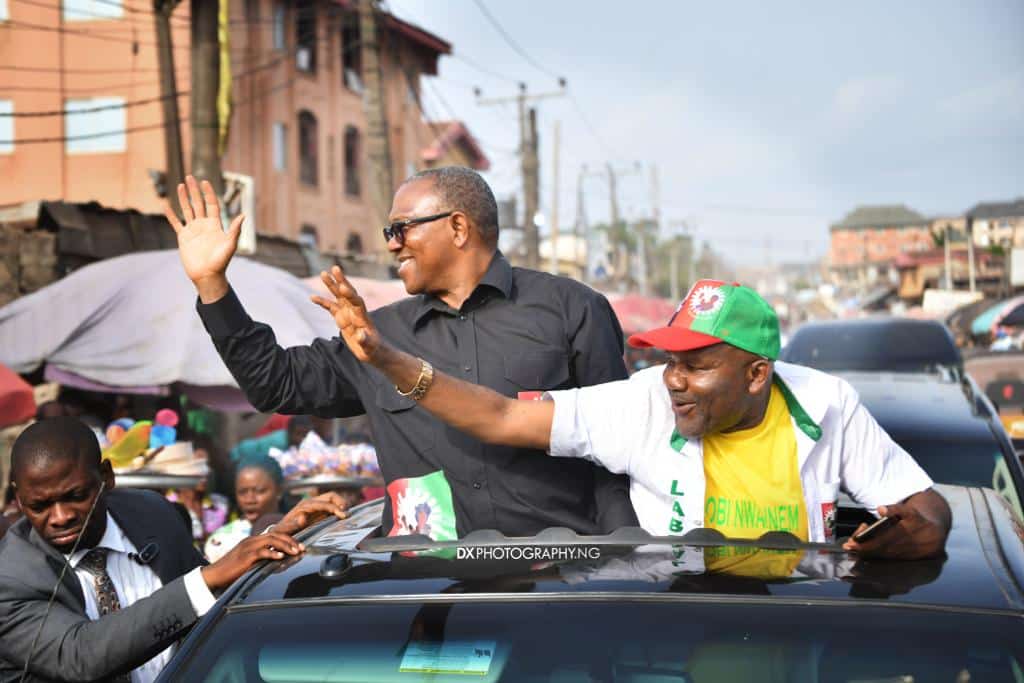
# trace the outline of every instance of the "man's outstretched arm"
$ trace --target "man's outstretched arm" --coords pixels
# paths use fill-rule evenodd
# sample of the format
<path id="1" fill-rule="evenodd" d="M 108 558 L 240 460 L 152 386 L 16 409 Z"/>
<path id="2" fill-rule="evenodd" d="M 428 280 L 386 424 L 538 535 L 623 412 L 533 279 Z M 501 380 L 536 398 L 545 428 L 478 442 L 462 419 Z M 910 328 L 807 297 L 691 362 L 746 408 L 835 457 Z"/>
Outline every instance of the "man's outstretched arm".
<path id="1" fill-rule="evenodd" d="M 165 209 L 166 219 L 177 235 L 179 255 L 186 274 L 195 286 L 201 304 L 196 308 L 222 359 L 252 405 L 265 412 L 343 416 L 363 414 L 365 410 L 358 393 L 352 371 L 361 371 L 361 367 L 334 341 L 316 340 L 310 346 L 280 347 L 270 327 L 252 320 L 231 288 L 226 275 L 226 270 L 236 250 L 244 216 L 235 217 L 226 233 L 222 226 L 219 200 L 211 184 L 205 180 L 200 183 L 190 175 L 177 189 L 184 222 L 175 215 L 169 205 Z"/>
<path id="2" fill-rule="evenodd" d="M 550 401 L 522 401 L 508 398 L 490 389 L 459 380 L 435 370 L 432 383 L 419 401 L 422 407 L 450 425 L 485 442 L 503 445 L 548 450 L 554 413 L 554 404 Z M 343 339 L 356 358 L 377 368 L 404 392 L 411 391 L 419 382 L 426 366 L 422 360 L 393 348 L 383 340 L 370 319 L 363 301 L 338 266 L 334 266 L 331 273 L 323 272 L 320 277 L 334 296 L 334 300 L 314 295 L 311 300 L 330 312 L 338 326 Z"/>

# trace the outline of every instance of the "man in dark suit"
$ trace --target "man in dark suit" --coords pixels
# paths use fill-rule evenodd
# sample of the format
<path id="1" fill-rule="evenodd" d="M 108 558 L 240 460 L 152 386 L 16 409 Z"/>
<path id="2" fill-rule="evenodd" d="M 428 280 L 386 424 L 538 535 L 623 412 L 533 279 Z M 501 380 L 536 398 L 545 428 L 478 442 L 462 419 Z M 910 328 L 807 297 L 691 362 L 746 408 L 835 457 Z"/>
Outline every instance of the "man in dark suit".
<path id="1" fill-rule="evenodd" d="M 103 679 L 139 683 L 153 680 L 171 655 L 170 648 L 215 602 L 212 592 L 224 589 L 256 563 L 301 553 L 303 547 L 290 536 L 318 516 L 344 513 L 333 499 L 308 500 L 296 508 L 269 532 L 243 541 L 218 562 L 208 566 L 192 544 L 191 533 L 169 502 L 153 492 L 114 489 L 114 475 L 108 461 L 101 461 L 99 446 L 91 430 L 74 417 L 59 417 L 35 423 L 18 438 L 12 450 L 12 477 L 25 518 L 14 524 L 0 543 L 0 681 L 18 680 L 26 667 L 32 681 L 87 681 Z"/>

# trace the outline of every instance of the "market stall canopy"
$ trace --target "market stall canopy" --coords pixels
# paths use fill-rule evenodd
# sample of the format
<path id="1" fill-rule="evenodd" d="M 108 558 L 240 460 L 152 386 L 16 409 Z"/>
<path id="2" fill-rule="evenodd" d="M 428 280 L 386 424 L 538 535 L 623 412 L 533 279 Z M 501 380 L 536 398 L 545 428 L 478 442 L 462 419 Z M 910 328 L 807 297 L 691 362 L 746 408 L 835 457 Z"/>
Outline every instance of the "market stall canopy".
<path id="1" fill-rule="evenodd" d="M 632 294 L 622 295 L 611 293 L 606 294 L 625 334 L 633 334 L 666 325 L 676 310 L 678 303 L 665 299 Z"/>
<path id="2" fill-rule="evenodd" d="M 247 404 L 216 351 L 195 310 L 196 292 L 183 270 L 176 249 L 134 253 L 93 263 L 38 291 L 18 299 L 0 309 L 0 360 L 19 373 L 31 372 L 45 362 L 48 376 L 64 383 L 100 390 L 156 393 L 177 382 L 199 403 L 225 409 L 247 409 Z M 309 301 L 310 289 L 303 281 L 282 270 L 236 256 L 229 267 L 228 278 L 252 319 L 270 324 L 283 347 L 308 344 L 315 338 L 336 336 L 337 330 L 331 318 Z"/>
<path id="3" fill-rule="evenodd" d="M 34 417 L 36 410 L 33 388 L 13 371 L 4 365 L 0 363 L 0 428 L 23 423 Z"/>

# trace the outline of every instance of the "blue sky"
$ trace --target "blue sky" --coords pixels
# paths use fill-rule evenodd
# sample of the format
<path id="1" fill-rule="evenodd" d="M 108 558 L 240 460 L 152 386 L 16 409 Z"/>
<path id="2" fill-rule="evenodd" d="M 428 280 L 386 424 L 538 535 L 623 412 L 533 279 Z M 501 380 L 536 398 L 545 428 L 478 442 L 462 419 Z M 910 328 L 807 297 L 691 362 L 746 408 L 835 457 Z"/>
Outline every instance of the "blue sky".
<path id="1" fill-rule="evenodd" d="M 663 219 L 687 221 L 698 238 L 708 240 L 737 264 L 800 260 L 826 252 L 829 226 L 858 204 L 903 203 L 927 215 L 962 212 L 978 201 L 1024 197 L 1024 1 L 839 3 L 555 2 L 481 0 L 517 43 L 539 64 L 567 78 L 574 98 L 544 100 L 539 105 L 543 209 L 550 205 L 552 189 L 552 127 L 557 119 L 562 128 L 560 224 L 569 227 L 575 214 L 577 173 L 583 163 L 595 169 L 609 160 L 626 169 L 638 161 L 658 168 Z M 425 109 L 438 119 L 456 112 L 481 141 L 494 166 L 488 177 L 499 197 L 519 191 L 518 124 L 514 106 L 478 107 L 471 88 L 480 87 L 486 97 L 516 94 L 519 79 L 533 92 L 557 90 L 556 80 L 520 57 L 488 22 L 474 0 L 388 0 L 389 10 L 450 40 L 455 56 L 442 58 L 439 78 L 424 79 Z M 627 217 L 650 213 L 650 180 L 646 170 L 620 179 L 620 202 Z M 588 215 L 593 222 L 608 219 L 608 184 L 597 177 L 585 181 Z M 488 75 L 461 60 L 461 56 L 502 77 Z M 577 102 L 597 134 L 580 118 Z"/>

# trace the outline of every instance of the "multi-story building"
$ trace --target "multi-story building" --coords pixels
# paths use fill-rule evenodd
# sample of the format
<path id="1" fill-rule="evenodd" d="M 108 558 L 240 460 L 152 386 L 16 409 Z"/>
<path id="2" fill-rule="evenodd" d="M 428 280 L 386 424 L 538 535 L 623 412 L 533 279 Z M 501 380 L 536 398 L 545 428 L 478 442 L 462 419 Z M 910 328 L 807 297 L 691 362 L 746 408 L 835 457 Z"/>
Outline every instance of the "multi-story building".
<path id="1" fill-rule="evenodd" d="M 967 212 L 967 220 L 976 246 L 981 247 L 1024 248 L 1024 197 L 1013 201 L 979 203 Z"/>
<path id="2" fill-rule="evenodd" d="M 830 226 L 830 269 L 834 284 L 842 286 L 868 286 L 881 281 L 895 283 L 897 274 L 894 264 L 897 257 L 903 254 L 927 250 L 935 246 L 929 219 L 902 205 L 889 206 L 862 206 L 855 209 L 840 221 Z"/>
<path id="3" fill-rule="evenodd" d="M 141 0 L 65 0 L 61 2 L 0 1 L 0 178 L 0 205 L 36 200 L 93 201 L 115 208 L 160 212 L 163 205 L 154 181 L 167 166 L 153 3 Z M 221 167 L 251 180 L 252 203 L 250 218 L 258 234 L 304 242 L 326 253 L 380 256 L 385 252 L 378 217 L 390 207 L 372 207 L 367 163 L 360 34 L 354 0 L 231 0 L 229 28 L 232 115 Z M 378 16 L 378 39 L 385 111 L 394 183 L 457 152 L 462 162 L 481 169 L 487 162 L 463 124 L 425 125 L 420 96 L 420 76 L 437 74 L 438 59 L 452 50 L 448 41 L 385 12 Z M 171 16 L 174 61 L 186 168 L 189 164 L 190 4 L 182 1 Z"/>

